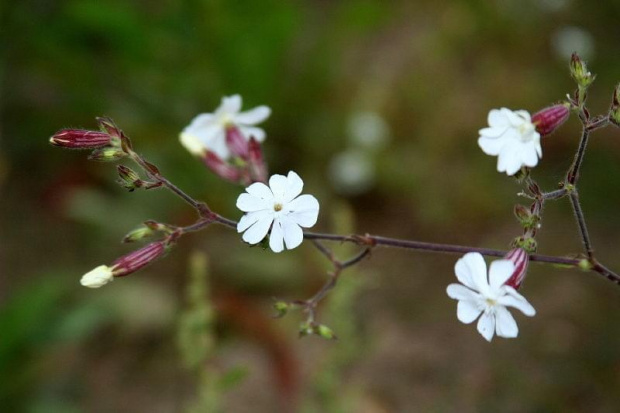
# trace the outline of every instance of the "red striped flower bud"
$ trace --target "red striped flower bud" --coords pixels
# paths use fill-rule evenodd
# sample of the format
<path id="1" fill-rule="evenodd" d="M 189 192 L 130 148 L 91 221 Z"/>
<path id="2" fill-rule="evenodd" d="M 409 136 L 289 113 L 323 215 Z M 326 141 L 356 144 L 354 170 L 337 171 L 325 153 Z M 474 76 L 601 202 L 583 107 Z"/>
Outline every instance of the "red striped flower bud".
<path id="1" fill-rule="evenodd" d="M 515 248 L 510 251 L 505 255 L 504 259 L 510 260 L 514 264 L 515 268 L 512 275 L 510 277 L 504 284 L 512 287 L 518 290 L 520 287 L 525 277 L 528 265 L 529 259 L 529 255 L 524 249 L 520 248 Z"/>
<path id="2" fill-rule="evenodd" d="M 115 277 L 121 277 L 131 274 L 150 264 L 162 256 L 163 256 L 166 251 L 166 246 L 164 241 L 157 241 L 149 244 L 142 248 L 132 252 L 116 260 L 112 265 L 113 273 Z"/>
<path id="3" fill-rule="evenodd" d="M 546 108 L 532 115 L 532 122 L 541 136 L 545 136 L 551 134 L 565 122 L 569 116 L 569 109 L 567 105 L 563 104 L 558 104 Z"/>
<path id="4" fill-rule="evenodd" d="M 226 144 L 231 153 L 236 156 L 246 159 L 248 158 L 248 142 L 239 129 L 234 125 L 230 125 L 225 128 L 226 138 Z"/>
<path id="5" fill-rule="evenodd" d="M 267 183 L 267 175 L 268 175 L 266 162 L 265 163 L 260 143 L 253 137 L 251 137 L 248 144 L 249 150 L 249 165 L 251 177 L 254 182 L 260 182 Z"/>
<path id="6" fill-rule="evenodd" d="M 95 149 L 104 147 L 110 145 L 112 138 L 108 133 L 96 131 L 73 129 L 65 129 L 59 131 L 50 138 L 50 143 L 56 146 L 73 149 Z"/>
<path id="7" fill-rule="evenodd" d="M 222 178 L 232 182 L 237 183 L 241 180 L 241 173 L 239 169 L 225 162 L 212 151 L 208 151 L 202 158 L 202 159 L 206 166 L 210 169 L 217 175 Z"/>

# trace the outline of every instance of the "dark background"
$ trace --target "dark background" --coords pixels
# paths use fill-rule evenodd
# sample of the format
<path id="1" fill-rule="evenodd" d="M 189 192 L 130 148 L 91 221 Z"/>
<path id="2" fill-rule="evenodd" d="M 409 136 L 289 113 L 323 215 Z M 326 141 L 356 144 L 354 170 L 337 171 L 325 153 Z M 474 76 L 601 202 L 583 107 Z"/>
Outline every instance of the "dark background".
<path id="1" fill-rule="evenodd" d="M 297 338 L 298 312 L 273 321 L 270 300 L 307 298 L 321 286 L 327 266 L 309 244 L 282 254 L 247 248 L 233 231 L 215 227 L 185 238 L 164 261 L 96 291 L 78 284 L 82 274 L 136 248 L 119 243 L 124 234 L 148 218 L 176 224 L 191 224 L 195 213 L 165 191 L 127 193 L 115 183 L 114 165 L 87 162 L 85 153 L 51 148 L 48 137 L 63 127 L 96 128 L 95 116 L 110 115 L 132 138 L 135 146 L 174 182 L 222 214 L 238 219 L 235 200 L 242 189 L 218 180 L 178 144 L 178 134 L 197 113 L 213 111 L 223 95 L 242 94 L 245 109 L 266 103 L 274 113 L 263 125 L 268 134 L 265 149 L 271 173 L 298 172 L 322 205 L 317 231 L 372 233 L 395 237 L 504 249 L 520 231 L 512 212 L 520 186 L 495 170 L 496 159 L 484 155 L 475 142 L 491 108 L 506 107 L 534 111 L 560 100 L 575 87 L 566 70 L 571 51 L 579 51 L 597 77 L 588 101 L 593 114 L 605 111 L 620 74 L 620 3 L 614 0 L 476 1 L 319 1 L 25 0 L 0 3 L 0 304 L 0 405 L 9 412 L 143 412 L 202 411 L 251 412 L 534 411 L 613 412 L 620 407 L 620 296 L 617 287 L 595 274 L 532 264 L 523 292 L 539 313 L 532 319 L 516 315 L 521 331 L 518 339 L 485 342 L 473 327 L 457 322 L 454 302 L 445 295 L 457 257 L 381 249 L 347 274 L 321 310 L 321 320 L 336 330 L 339 342 Z M 598 258 L 619 270 L 620 132 L 610 128 L 594 133 L 583 168 L 580 193 Z M 579 122 L 572 117 L 558 132 L 543 140 L 544 156 L 533 176 L 552 190 L 570 164 L 580 134 Z M 568 203 L 563 200 L 547 206 L 539 240 L 541 254 L 577 255 L 581 248 Z M 209 258 L 209 273 L 187 270 L 190 256 Z"/>

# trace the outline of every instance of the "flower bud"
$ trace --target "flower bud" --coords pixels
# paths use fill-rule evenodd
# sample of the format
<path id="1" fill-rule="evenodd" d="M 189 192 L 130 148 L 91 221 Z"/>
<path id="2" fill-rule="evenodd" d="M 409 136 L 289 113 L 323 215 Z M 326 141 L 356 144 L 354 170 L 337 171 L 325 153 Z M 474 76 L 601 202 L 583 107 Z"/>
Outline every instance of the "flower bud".
<path id="1" fill-rule="evenodd" d="M 273 304 L 273 308 L 277 311 L 276 317 L 280 318 L 286 315 L 290 307 L 290 304 L 286 302 L 282 301 L 278 301 Z"/>
<path id="2" fill-rule="evenodd" d="M 84 286 L 90 288 L 98 288 L 112 281 L 113 279 L 113 273 L 112 269 L 104 265 L 101 265 L 82 276 L 80 283 Z"/>
<path id="3" fill-rule="evenodd" d="M 130 168 L 123 165 L 118 165 L 117 168 L 119 178 L 117 181 L 123 188 L 127 189 L 131 192 L 138 188 L 142 187 L 144 185 L 144 181 L 142 181 L 137 173 Z"/>
<path id="4" fill-rule="evenodd" d="M 95 149 L 89 156 L 88 159 L 90 160 L 104 162 L 111 162 L 119 160 L 127 155 L 123 150 L 116 147 L 106 147 L 104 148 Z"/>
<path id="5" fill-rule="evenodd" d="M 128 275 L 135 272 L 144 267 L 150 264 L 162 256 L 163 256 L 166 251 L 166 244 L 162 241 L 157 241 L 149 244 L 142 248 L 132 252 L 116 260 L 112 266 L 113 272 L 115 277 L 120 277 Z"/>
<path id="6" fill-rule="evenodd" d="M 251 137 L 248 144 L 249 152 L 249 164 L 250 174 L 254 182 L 261 182 L 266 183 L 268 174 L 267 171 L 267 167 L 263 155 L 260 143 L 253 137 Z"/>
<path id="7" fill-rule="evenodd" d="M 327 340 L 336 340 L 337 338 L 333 331 L 333 330 L 326 326 L 321 324 L 315 327 L 315 333 L 323 338 Z"/>
<path id="8" fill-rule="evenodd" d="M 532 116 L 532 122 L 536 127 L 537 132 L 539 132 L 541 136 L 545 136 L 551 134 L 567 120 L 570 114 L 568 105 L 562 104 L 558 104 L 543 109 Z"/>
<path id="9" fill-rule="evenodd" d="M 122 243 L 130 243 L 135 242 L 152 236 L 156 233 L 152 228 L 146 225 L 143 225 L 127 233 L 123 239 Z"/>
<path id="10" fill-rule="evenodd" d="M 524 249 L 520 248 L 515 248 L 510 251 L 505 255 L 504 259 L 510 260 L 514 264 L 515 268 L 512 275 L 509 278 L 504 284 L 512 287 L 518 290 L 520 287 L 525 277 L 528 265 L 529 259 L 529 255 Z"/>
<path id="11" fill-rule="evenodd" d="M 613 98 L 612 103 L 610 110 L 609 118 L 612 123 L 620 127 L 620 84 L 618 84 L 614 90 Z"/>
<path id="12" fill-rule="evenodd" d="M 227 126 L 225 130 L 226 136 L 226 144 L 231 153 L 235 156 L 241 157 L 243 159 L 248 159 L 248 142 L 241 132 L 236 126 L 231 124 Z"/>
<path id="13" fill-rule="evenodd" d="M 73 149 L 95 149 L 104 147 L 110 145 L 112 141 L 112 137 L 107 133 L 95 131 L 74 129 L 65 129 L 59 131 L 50 138 L 50 143 L 56 146 Z"/>
<path id="14" fill-rule="evenodd" d="M 206 166 L 214 172 L 215 174 L 224 179 L 236 183 L 240 182 L 241 177 L 241 172 L 236 168 L 229 164 L 225 162 L 219 157 L 214 153 L 209 150 L 202 159 Z"/>
<path id="15" fill-rule="evenodd" d="M 571 57 L 571 61 L 569 66 L 571 75 L 580 88 L 584 89 L 590 86 L 594 80 L 596 76 L 590 73 L 585 62 L 574 52 Z"/>

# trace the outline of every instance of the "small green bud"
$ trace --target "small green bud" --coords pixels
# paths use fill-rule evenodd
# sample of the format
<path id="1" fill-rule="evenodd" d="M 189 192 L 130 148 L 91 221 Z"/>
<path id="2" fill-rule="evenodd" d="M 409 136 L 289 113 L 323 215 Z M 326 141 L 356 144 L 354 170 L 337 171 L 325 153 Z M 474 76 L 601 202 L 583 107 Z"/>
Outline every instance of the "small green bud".
<path id="1" fill-rule="evenodd" d="M 141 226 L 126 234 L 122 241 L 125 243 L 129 243 L 134 242 L 150 237 L 154 235 L 155 231 L 147 226 Z"/>
<path id="2" fill-rule="evenodd" d="M 514 212 L 516 217 L 519 222 L 523 222 L 522 221 L 530 218 L 531 217 L 531 213 L 529 209 L 525 206 L 520 204 L 516 204 L 514 208 Z"/>
<path id="3" fill-rule="evenodd" d="M 300 324 L 299 332 L 299 336 L 302 337 L 310 335 L 314 333 L 314 327 L 311 323 L 306 321 Z"/>
<path id="4" fill-rule="evenodd" d="M 131 192 L 138 188 L 142 187 L 144 185 L 144 181 L 141 180 L 139 175 L 134 171 L 130 168 L 120 164 L 117 168 L 119 178 L 117 181 L 121 186 Z"/>
<path id="5" fill-rule="evenodd" d="M 333 331 L 328 327 L 322 324 L 315 327 L 315 332 L 320 336 L 325 339 L 330 340 L 336 340 L 337 338 Z"/>
<path id="6" fill-rule="evenodd" d="M 569 66 L 571 75 L 577 84 L 580 89 L 585 89 L 589 87 L 594 81 L 596 76 L 591 73 L 588 69 L 586 63 L 574 52 L 571 57 L 571 61 Z"/>
<path id="7" fill-rule="evenodd" d="M 584 258 L 579 261 L 578 266 L 581 270 L 588 271 L 592 269 L 593 268 L 592 264 L 589 260 Z"/>
<path id="8" fill-rule="evenodd" d="M 111 162 L 116 161 L 128 155 L 120 149 L 116 147 L 106 147 L 104 148 L 96 149 L 92 152 L 88 158 L 89 160 L 105 162 Z"/>
<path id="9" fill-rule="evenodd" d="M 273 308 L 277 311 L 276 317 L 282 317 L 286 315 L 290 307 L 290 304 L 286 302 L 282 301 L 278 301 L 273 304 Z"/>

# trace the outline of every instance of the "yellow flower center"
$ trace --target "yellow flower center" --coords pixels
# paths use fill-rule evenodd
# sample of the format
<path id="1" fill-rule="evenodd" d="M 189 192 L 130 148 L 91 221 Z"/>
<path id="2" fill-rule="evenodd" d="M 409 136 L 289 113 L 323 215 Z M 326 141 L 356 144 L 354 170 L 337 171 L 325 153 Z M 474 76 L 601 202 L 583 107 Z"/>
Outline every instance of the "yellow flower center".
<path id="1" fill-rule="evenodd" d="M 282 210 L 283 206 L 281 203 L 276 203 L 274 206 L 274 211 L 278 212 Z"/>

